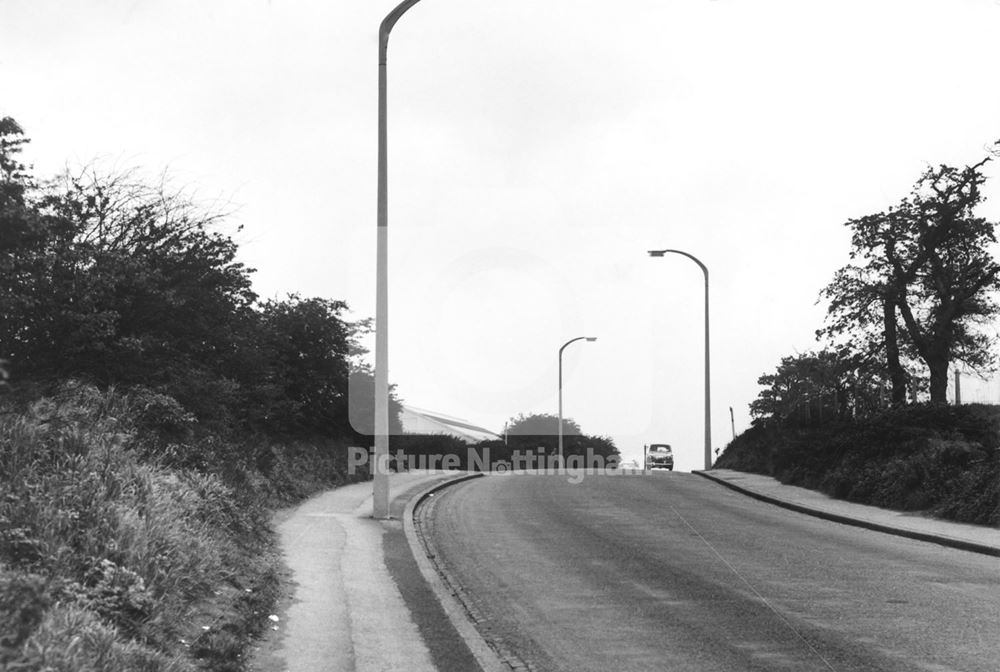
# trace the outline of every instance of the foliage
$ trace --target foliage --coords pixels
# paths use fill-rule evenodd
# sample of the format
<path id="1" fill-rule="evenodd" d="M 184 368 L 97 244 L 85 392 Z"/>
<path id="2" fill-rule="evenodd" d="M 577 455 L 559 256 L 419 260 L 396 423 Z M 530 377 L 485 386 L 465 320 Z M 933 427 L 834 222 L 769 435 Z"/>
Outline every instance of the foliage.
<path id="1" fill-rule="evenodd" d="M 217 217 L 201 214 L 191 202 L 159 185 L 148 186 L 131 175 L 105 175 L 90 167 L 77 176 L 67 174 L 40 193 L 29 192 L 35 217 L 27 233 L 11 243 L 5 276 L 3 342 L 19 376 L 35 378 L 79 375 L 105 385 L 114 382 L 172 386 L 175 392 L 185 388 L 177 383 L 194 372 L 210 370 L 232 353 L 231 335 L 256 298 L 250 289 L 249 270 L 235 260 L 236 244 L 228 237 L 209 229 Z M 201 395 L 192 392 L 185 401 L 196 401 Z"/>
<path id="2" fill-rule="evenodd" d="M 348 357 L 352 335 L 350 325 L 340 317 L 347 304 L 315 298 L 305 300 L 293 294 L 284 301 L 268 301 L 261 306 L 258 317 L 258 350 L 257 379 L 248 387 L 246 413 L 249 426 L 269 428 L 287 434 L 324 432 L 336 436 L 349 435 L 349 429 L 341 420 L 345 418 L 349 368 Z"/>
<path id="3" fill-rule="evenodd" d="M 0 124 L 0 368 L 1 382 L 22 386 L 42 383 L 42 390 L 72 376 L 101 385 L 141 386 L 170 398 L 192 414 L 185 424 L 222 435 L 249 431 L 279 437 L 359 438 L 372 423 L 370 372 L 353 357 L 360 352 L 357 341 L 369 323 L 347 321 L 345 302 L 295 296 L 260 303 L 251 288 L 251 270 L 237 260 L 237 243 L 217 229 L 223 215 L 205 211 L 185 195 L 171 190 L 165 180 L 150 185 L 133 172 L 107 173 L 92 165 L 38 187 L 16 157 L 26 140 L 17 123 L 5 118 Z M 399 401 L 391 399 L 391 427 L 398 431 Z M 349 405 L 350 388 L 359 390 Z"/>
<path id="4" fill-rule="evenodd" d="M 368 474 L 347 474 L 347 447 L 360 439 L 347 422 L 347 396 L 352 368 L 364 384 L 368 372 L 351 358 L 366 322 L 349 322 L 343 302 L 294 297 L 260 303 L 250 288 L 250 270 L 237 261 L 237 244 L 217 229 L 221 219 L 161 182 L 149 184 L 132 173 L 104 173 L 92 166 L 39 186 L 18 158 L 26 139 L 16 121 L 0 119 L 0 388 L 0 625 L 0 670 L 238 670 L 251 635 L 260 630 L 277 596 L 279 564 L 265 509 Z"/>
<path id="5" fill-rule="evenodd" d="M 230 496 L 227 487 L 211 476 L 171 471 L 140 462 L 130 446 L 136 439 L 122 419 L 127 400 L 100 395 L 93 387 L 70 386 L 56 399 L 39 399 L 27 413 L 0 422 L 0 489 L 5 494 L 0 504 L 0 561 L 15 571 L 29 572 L 48 578 L 47 600 L 75 606 L 75 619 L 81 609 L 107 624 L 99 636 L 101 650 L 111 652 L 111 640 L 156 645 L 173 654 L 167 643 L 176 640 L 176 625 L 183 622 L 190 604 L 205 597 L 214 586 L 225 581 L 227 560 L 239 556 L 234 540 L 225 535 L 230 512 L 218 506 Z M 31 639 L 24 644 L 26 655 L 31 653 Z M 244 509 L 239 515 L 261 515 Z"/>
<path id="6" fill-rule="evenodd" d="M 973 367 L 990 367 L 994 360 L 990 348 L 992 340 L 976 327 L 999 312 L 993 294 L 1000 286 L 1000 266 L 987 249 L 996 241 L 996 224 L 974 214 L 983 197 L 981 187 L 986 179 L 981 170 L 990 157 L 964 169 L 943 165 L 925 170 L 907 198 L 887 211 L 847 221 L 852 233 L 851 263 L 840 270 L 821 295 L 830 300 L 828 325 L 819 333 L 831 338 L 846 337 L 870 361 L 881 353 L 884 372 L 892 379 L 897 403 L 906 399 L 902 387 L 905 376 L 899 357 L 921 360 L 929 372 L 931 401 L 945 402 L 948 366 L 956 358 Z"/>
<path id="7" fill-rule="evenodd" d="M 265 505 L 286 503 L 347 480 L 345 445 L 260 442 L 248 450 L 206 448 L 205 439 L 191 439 L 186 423 L 190 416 L 172 400 L 140 388 L 134 393 L 101 392 L 92 386 L 73 383 L 61 386 L 55 396 L 36 400 L 17 411 L 9 401 L 0 414 L 0 619 L 0 663 L 25 664 L 24 670 L 70 669 L 81 660 L 106 660 L 107 670 L 183 670 L 197 662 L 215 670 L 240 670 L 238 657 L 262 622 L 277 594 L 276 560 Z M 210 456 L 198 469 L 182 452 Z M 182 449 L 171 441 L 179 431 L 192 441 Z M 84 631 L 93 633 L 93 640 L 73 639 Z"/>
<path id="8" fill-rule="evenodd" d="M 881 406 L 881 381 L 875 377 L 858 357 L 841 352 L 823 350 L 782 358 L 774 374 L 761 375 L 757 383 L 764 387 L 750 407 L 754 422 L 774 421 L 789 425 L 813 425 L 834 420 L 843 420 L 868 414 Z"/>
<path id="9" fill-rule="evenodd" d="M 559 417 L 549 414 L 534 414 L 526 415 L 522 413 L 507 422 L 507 443 L 511 450 L 532 451 L 541 451 L 550 455 L 558 454 Z M 578 423 L 571 419 L 563 417 L 562 421 L 563 443 L 563 454 L 567 457 L 574 455 L 586 456 L 588 452 L 593 455 L 608 458 L 619 453 L 612 440 L 607 437 L 585 435 Z"/>
<path id="10" fill-rule="evenodd" d="M 905 403 L 908 389 L 915 389 L 918 379 L 912 345 L 905 337 L 906 331 L 900 331 L 898 312 L 890 290 L 874 273 L 871 268 L 850 264 L 837 271 L 832 282 L 819 295 L 830 301 L 826 325 L 815 334 L 829 343 L 835 343 L 845 359 L 851 359 L 870 376 L 889 381 L 893 404 Z"/>
<path id="11" fill-rule="evenodd" d="M 955 406 L 922 404 L 889 409 L 859 421 L 835 422 L 809 428 L 759 424 L 734 439 L 716 462 L 715 467 L 762 473 L 789 484 L 818 489 L 838 498 L 895 509 L 926 511 L 951 520 L 1000 526 L 1000 408 L 977 405 Z"/>

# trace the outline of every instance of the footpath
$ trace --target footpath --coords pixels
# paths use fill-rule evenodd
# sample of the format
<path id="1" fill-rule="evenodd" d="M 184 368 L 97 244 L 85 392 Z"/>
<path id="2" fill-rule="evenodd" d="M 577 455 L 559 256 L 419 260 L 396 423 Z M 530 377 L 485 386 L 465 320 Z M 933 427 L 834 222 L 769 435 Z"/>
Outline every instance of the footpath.
<path id="1" fill-rule="evenodd" d="M 422 577 L 404 537 L 402 520 L 406 504 L 418 493 L 434 485 L 467 476 L 467 472 L 410 472 L 390 475 L 391 520 L 372 519 L 372 482 L 352 484 L 324 492 L 292 508 L 278 512 L 273 521 L 290 574 L 290 591 L 271 619 L 272 628 L 253 653 L 249 669 L 257 672 L 435 672 L 440 669 L 473 670 L 478 668 L 471 654 L 443 612 Z"/>
<path id="2" fill-rule="evenodd" d="M 782 484 L 774 478 L 757 474 L 721 469 L 694 472 L 694 473 L 754 498 L 806 514 L 837 522 L 988 555 L 1000 556 L 1000 528 L 959 523 L 932 518 L 917 513 L 896 511 L 834 499 L 822 493 L 804 488 Z"/>

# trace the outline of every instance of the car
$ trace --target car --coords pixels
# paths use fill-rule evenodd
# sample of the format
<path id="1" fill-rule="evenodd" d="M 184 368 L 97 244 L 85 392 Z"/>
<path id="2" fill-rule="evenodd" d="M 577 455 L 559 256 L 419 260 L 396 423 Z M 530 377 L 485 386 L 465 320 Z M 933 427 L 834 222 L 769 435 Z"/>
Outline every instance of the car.
<path id="1" fill-rule="evenodd" d="M 662 469 L 673 470 L 674 463 L 672 449 L 669 444 L 650 444 L 646 450 L 645 465 L 645 469 Z"/>

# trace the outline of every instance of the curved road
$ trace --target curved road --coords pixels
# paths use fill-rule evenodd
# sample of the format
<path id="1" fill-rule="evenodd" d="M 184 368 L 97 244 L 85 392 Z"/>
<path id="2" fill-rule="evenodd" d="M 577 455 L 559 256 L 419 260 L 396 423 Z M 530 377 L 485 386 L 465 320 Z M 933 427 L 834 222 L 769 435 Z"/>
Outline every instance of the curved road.
<path id="1" fill-rule="evenodd" d="M 476 479 L 442 491 L 420 509 L 418 523 L 437 554 L 435 560 L 460 591 L 483 636 L 511 661 L 539 671 L 673 670 L 745 672 L 754 670 L 921 671 L 1000 671 L 1000 563 L 998 559 L 823 521 L 753 500 L 692 474 L 588 476 L 575 485 L 559 475 L 509 474 Z"/>

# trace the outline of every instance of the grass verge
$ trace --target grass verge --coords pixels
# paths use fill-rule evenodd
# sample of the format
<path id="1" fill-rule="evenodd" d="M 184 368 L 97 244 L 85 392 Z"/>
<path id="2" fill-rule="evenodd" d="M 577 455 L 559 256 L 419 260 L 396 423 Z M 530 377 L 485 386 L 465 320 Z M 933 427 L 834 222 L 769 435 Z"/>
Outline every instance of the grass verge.
<path id="1" fill-rule="evenodd" d="M 52 396 L 0 408 L 0 671 L 182 671 L 203 669 L 238 672 L 251 639 L 263 628 L 280 591 L 280 557 L 268 522 L 271 508 L 345 481 L 345 446 L 330 442 L 276 443 L 257 436 L 240 441 L 198 435 L 192 419 L 172 400 L 144 389 L 122 394 L 70 382 Z"/>

